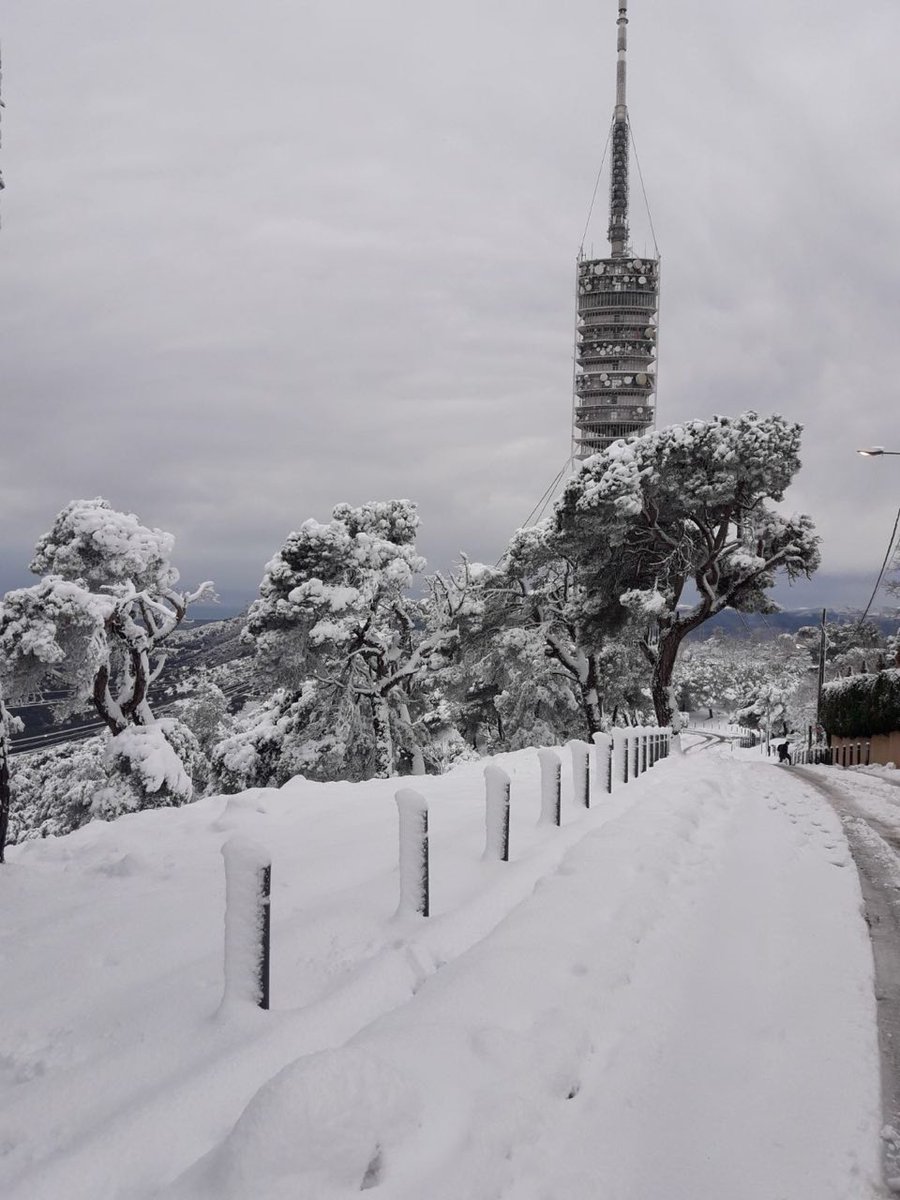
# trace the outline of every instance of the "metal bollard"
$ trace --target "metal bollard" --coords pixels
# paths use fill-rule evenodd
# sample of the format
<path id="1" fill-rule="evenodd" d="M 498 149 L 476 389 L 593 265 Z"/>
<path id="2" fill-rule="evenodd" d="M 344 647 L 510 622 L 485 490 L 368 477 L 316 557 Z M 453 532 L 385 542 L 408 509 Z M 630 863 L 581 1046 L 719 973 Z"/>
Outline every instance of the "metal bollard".
<path id="1" fill-rule="evenodd" d="M 558 754 L 551 749 L 541 748 L 538 752 L 541 776 L 541 812 L 539 824 L 552 824 L 558 827 L 561 825 L 561 761 Z"/>
<path id="2" fill-rule="evenodd" d="M 572 740 L 571 747 L 573 778 L 573 784 L 575 803 L 581 805 L 586 808 L 590 808 L 590 744 L 580 740 Z"/>
<path id="3" fill-rule="evenodd" d="M 413 789 L 401 789 L 394 795 L 398 809 L 400 895 L 398 912 L 416 913 L 428 918 L 430 909 L 430 894 L 428 812 L 426 799 Z"/>
<path id="4" fill-rule="evenodd" d="M 271 878 L 271 860 L 268 852 L 248 839 L 234 836 L 222 846 L 226 888 L 224 961 L 225 985 L 222 1006 L 226 1007 L 229 1003 L 248 1001 L 267 1011 L 270 1003 L 270 963 L 271 927 L 270 922 Z"/>
<path id="5" fill-rule="evenodd" d="M 486 840 L 484 858 L 502 861 L 509 861 L 509 829 L 511 781 L 507 773 L 492 763 L 484 769 L 486 788 Z"/>

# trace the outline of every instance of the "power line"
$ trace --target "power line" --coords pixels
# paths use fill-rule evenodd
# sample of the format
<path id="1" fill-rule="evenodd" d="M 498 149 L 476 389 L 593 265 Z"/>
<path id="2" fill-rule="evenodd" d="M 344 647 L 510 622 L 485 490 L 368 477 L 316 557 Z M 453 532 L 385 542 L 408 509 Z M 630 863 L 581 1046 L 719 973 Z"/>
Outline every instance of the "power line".
<path id="1" fill-rule="evenodd" d="M 544 512 L 551 501 L 559 484 L 573 460 L 569 457 L 539 499 L 520 528 L 529 528 L 536 519 L 540 521 Z M 497 568 L 506 556 L 507 551 L 505 549 L 495 564 Z"/>
<path id="2" fill-rule="evenodd" d="M 893 550 L 900 521 L 900 509 L 898 509 L 888 545 L 882 565 L 874 588 L 865 610 L 857 623 L 857 629 L 859 629 L 866 618 L 870 610 L 880 586 Z"/>
<path id="3" fill-rule="evenodd" d="M 587 236 L 598 192 L 603 170 L 609 149 L 610 141 L 612 134 L 612 126 L 611 124 L 607 137 L 600 165 L 595 182 L 586 222 L 580 245 L 582 254 L 584 250 L 584 243 Z"/>
<path id="4" fill-rule="evenodd" d="M 659 258 L 659 248 L 656 236 L 650 207 L 635 141 L 633 131 L 629 122 L 629 133 L 640 180 L 643 197 L 654 245 L 654 252 L 657 259 Z"/>

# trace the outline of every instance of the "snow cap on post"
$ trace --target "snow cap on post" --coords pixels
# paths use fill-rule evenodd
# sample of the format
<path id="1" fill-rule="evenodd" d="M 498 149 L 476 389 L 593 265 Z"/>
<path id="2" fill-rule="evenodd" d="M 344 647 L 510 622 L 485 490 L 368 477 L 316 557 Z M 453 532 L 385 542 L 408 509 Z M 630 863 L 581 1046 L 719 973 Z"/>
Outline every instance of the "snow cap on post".
<path id="1" fill-rule="evenodd" d="M 502 861 L 509 861 L 509 825 L 511 781 L 509 775 L 500 767 L 490 763 L 484 770 L 486 789 L 486 841 L 484 858 Z"/>
<path id="2" fill-rule="evenodd" d="M 576 739 L 570 743 L 573 774 L 573 788 L 575 803 L 586 808 L 590 808 L 590 744 L 582 740 Z"/>
<path id="3" fill-rule="evenodd" d="M 225 869 L 226 893 L 225 918 L 225 983 L 221 1011 L 247 1003 L 268 1009 L 269 932 L 269 889 L 271 857 L 267 850 L 247 838 L 236 836 L 228 840 L 222 847 Z"/>
<path id="4" fill-rule="evenodd" d="M 539 823 L 560 826 L 561 822 L 561 761 L 559 756 L 554 750 L 541 747 L 538 751 L 541 775 L 541 812 Z"/>
<path id="5" fill-rule="evenodd" d="M 395 793 L 399 819 L 399 859 L 400 893 L 398 913 L 416 913 L 427 918 L 430 910 L 429 880 L 428 808 L 425 798 L 417 791 L 410 789 L 402 789 Z"/>

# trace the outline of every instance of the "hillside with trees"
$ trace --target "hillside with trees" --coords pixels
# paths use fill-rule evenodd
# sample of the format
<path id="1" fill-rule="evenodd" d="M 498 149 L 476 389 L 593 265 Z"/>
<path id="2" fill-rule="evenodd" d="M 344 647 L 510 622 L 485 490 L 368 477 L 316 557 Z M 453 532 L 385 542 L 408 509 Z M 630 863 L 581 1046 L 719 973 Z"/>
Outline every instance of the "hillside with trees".
<path id="1" fill-rule="evenodd" d="M 548 518 L 514 533 L 496 565 L 479 564 L 462 555 L 455 569 L 429 574 L 416 545 L 419 519 L 415 503 L 402 498 L 335 506 L 329 521 L 305 520 L 270 557 L 246 618 L 184 631 L 184 618 L 213 585 L 179 591 L 173 537 L 98 499 L 68 504 L 38 543 L 30 566 L 40 582 L 6 594 L 0 608 L 0 676 L 7 707 L 58 689 L 57 718 L 88 706 L 102 723 L 103 735 L 10 759 L 9 839 L 64 832 L 92 818 L 254 786 L 279 786 L 296 775 L 323 781 L 440 773 L 467 757 L 589 737 L 618 724 L 679 725 L 684 707 L 722 707 L 753 724 L 809 720 L 810 650 L 801 637 L 781 636 L 744 654 L 721 635 L 700 643 L 697 634 L 723 613 L 766 614 L 777 610 L 769 595 L 777 578 L 812 574 L 818 564 L 818 542 L 809 516 L 787 517 L 777 508 L 800 464 L 800 427 L 778 416 L 749 413 L 674 426 L 614 444 L 578 467 Z"/>

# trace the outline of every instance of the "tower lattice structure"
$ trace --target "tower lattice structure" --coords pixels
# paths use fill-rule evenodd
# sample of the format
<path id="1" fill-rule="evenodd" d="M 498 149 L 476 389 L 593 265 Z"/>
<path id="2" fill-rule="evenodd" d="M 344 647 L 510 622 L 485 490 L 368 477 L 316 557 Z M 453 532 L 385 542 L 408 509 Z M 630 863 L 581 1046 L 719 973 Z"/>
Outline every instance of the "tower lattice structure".
<path id="1" fill-rule="evenodd" d="M 659 258 L 635 255 L 631 249 L 629 231 L 629 178 L 631 135 L 626 98 L 627 0 L 619 0 L 616 101 L 611 132 L 609 237 L 610 256 L 596 259 L 579 255 L 577 266 L 577 324 L 575 353 L 573 454 L 580 459 L 597 452 L 622 438 L 643 433 L 655 425 L 656 371 L 656 347 L 659 301 Z"/>

